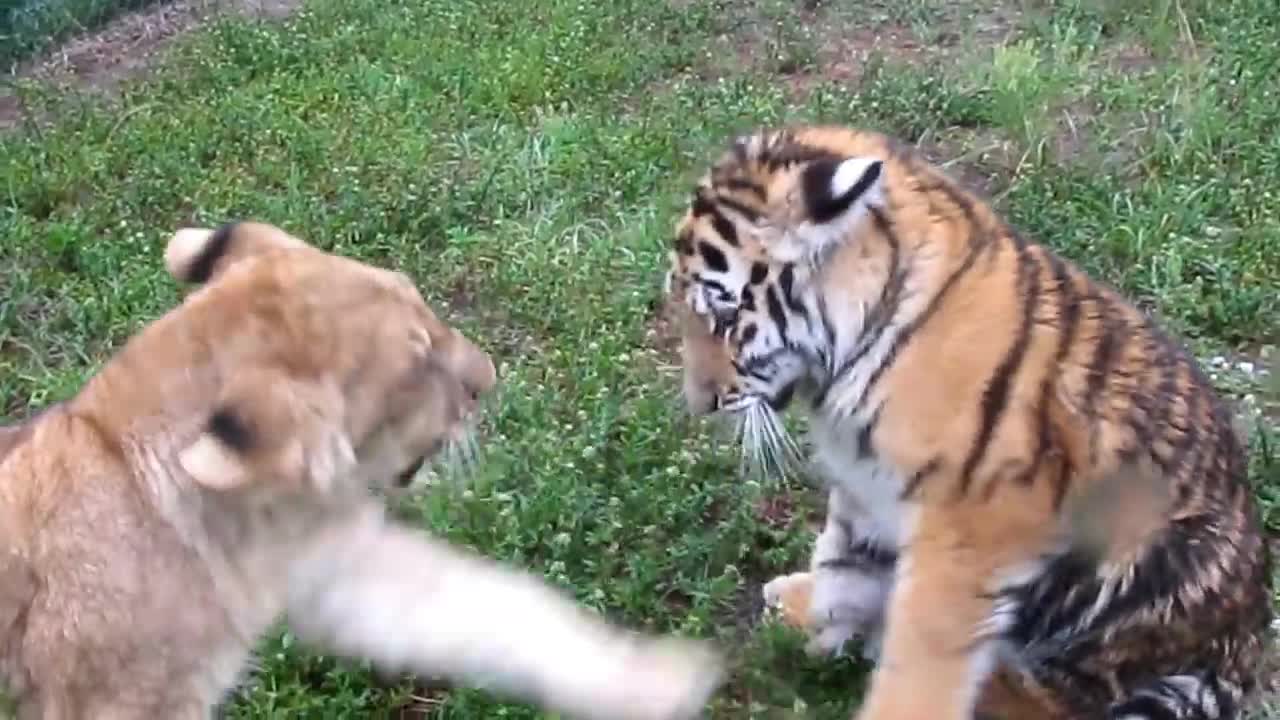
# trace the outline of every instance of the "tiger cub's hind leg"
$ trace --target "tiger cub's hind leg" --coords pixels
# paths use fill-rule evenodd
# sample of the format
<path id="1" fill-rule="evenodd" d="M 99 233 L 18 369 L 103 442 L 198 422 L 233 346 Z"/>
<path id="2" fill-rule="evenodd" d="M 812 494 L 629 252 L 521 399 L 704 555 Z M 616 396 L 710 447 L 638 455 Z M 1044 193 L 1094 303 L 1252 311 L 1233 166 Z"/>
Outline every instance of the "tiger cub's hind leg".
<path id="1" fill-rule="evenodd" d="M 1164 677 L 1136 692 L 1130 697 L 1112 705 L 1107 714 L 1107 720 L 1236 720 L 1240 715 L 1240 701 L 1244 691 L 1236 684 L 1215 678 L 1204 678 L 1188 674 Z"/>
<path id="2" fill-rule="evenodd" d="M 1060 697 L 1053 689 L 1044 687 L 1033 679 L 1003 662 L 998 662 L 995 670 L 981 688 L 972 720 L 1088 720 L 1074 714 L 1060 702 Z"/>

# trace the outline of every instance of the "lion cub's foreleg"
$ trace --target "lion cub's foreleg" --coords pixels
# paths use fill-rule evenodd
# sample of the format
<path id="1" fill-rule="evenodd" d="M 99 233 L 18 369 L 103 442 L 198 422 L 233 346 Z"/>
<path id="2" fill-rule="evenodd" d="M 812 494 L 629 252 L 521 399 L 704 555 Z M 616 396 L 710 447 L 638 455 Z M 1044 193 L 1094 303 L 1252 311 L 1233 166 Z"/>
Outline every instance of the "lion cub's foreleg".
<path id="1" fill-rule="evenodd" d="M 406 529 L 370 522 L 332 536 L 298 564 L 289 601 L 289 622 L 301 637 L 347 655 L 365 657 L 386 668 L 442 677 L 511 694 L 578 718 L 673 719 L 695 716 L 720 680 L 718 662 L 708 651 L 680 641 L 633 638 L 614 630 L 532 576 L 506 568 Z"/>

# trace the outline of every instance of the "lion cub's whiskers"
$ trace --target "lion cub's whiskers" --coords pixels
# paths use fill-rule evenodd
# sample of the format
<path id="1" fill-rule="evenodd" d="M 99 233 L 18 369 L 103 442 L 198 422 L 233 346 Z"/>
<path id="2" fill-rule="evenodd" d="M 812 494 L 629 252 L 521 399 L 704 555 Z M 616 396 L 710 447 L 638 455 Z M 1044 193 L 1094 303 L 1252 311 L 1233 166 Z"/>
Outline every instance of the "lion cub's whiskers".
<path id="1" fill-rule="evenodd" d="M 441 450 L 417 471 L 406 487 L 409 494 L 415 494 L 441 484 L 456 485 L 466 484 L 475 478 L 482 462 L 477 428 L 468 426 L 463 434 L 445 443 Z"/>

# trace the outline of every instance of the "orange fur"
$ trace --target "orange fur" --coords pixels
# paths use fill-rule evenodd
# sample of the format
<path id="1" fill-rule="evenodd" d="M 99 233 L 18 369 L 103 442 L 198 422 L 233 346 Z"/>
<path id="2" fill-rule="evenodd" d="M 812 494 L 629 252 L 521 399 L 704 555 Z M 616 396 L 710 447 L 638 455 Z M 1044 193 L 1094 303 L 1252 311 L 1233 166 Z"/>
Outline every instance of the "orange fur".
<path id="1" fill-rule="evenodd" d="M 74 397 L 0 433 L 0 678 L 17 699 L 20 720 L 93 717 L 120 720 L 204 718 L 237 680 L 259 635 L 283 615 L 299 638 L 336 654 L 371 660 L 382 668 L 484 684 L 575 717 L 671 720 L 693 716 L 718 681 L 717 659 L 702 647 L 624 634 L 538 581 L 388 521 L 379 494 L 407 482 L 422 462 L 467 431 L 480 399 L 497 384 L 491 357 L 431 311 L 407 276 L 320 251 L 268 224 L 232 223 L 217 230 L 180 230 L 167 246 L 166 265 L 175 278 L 202 284 L 173 309 L 134 335 Z"/>
<path id="2" fill-rule="evenodd" d="M 1243 454 L 1223 405 L 1189 356 L 1132 305 L 1046 248 L 1020 238 L 990 207 L 902 144 L 881 134 L 834 127 L 798 127 L 746 135 L 707 173 L 677 228 L 670 287 L 685 303 L 685 395 L 691 410 L 761 415 L 787 406 L 795 392 L 808 398 L 819 426 L 816 447 L 828 481 L 862 498 L 859 521 L 829 519 L 825 534 L 898 554 L 883 619 L 883 648 L 860 719 L 969 718 L 976 708 L 1034 702 L 1048 715 L 1073 707 L 1089 716 L 1141 706 L 1153 693 L 1169 704 L 1182 702 L 1169 687 L 1212 672 L 1216 703 L 1233 703 L 1250 690 L 1270 619 L 1268 558 L 1244 472 Z M 823 556 L 821 536 L 812 580 L 769 588 L 794 623 L 812 630 L 822 572 L 869 578 L 865 547 L 844 558 Z M 1051 641 L 1066 643 L 1061 668 L 1040 659 Z M 1155 628 L 1181 622 L 1188 631 L 1167 633 L 1151 646 Z M 1006 665 L 1000 648 L 1012 642 L 1020 669 Z M 1090 651 L 1088 632 L 1106 638 L 1105 646 Z M 1096 614 L 1073 597 L 1095 595 Z M 982 699 L 992 673 L 1004 678 Z"/>

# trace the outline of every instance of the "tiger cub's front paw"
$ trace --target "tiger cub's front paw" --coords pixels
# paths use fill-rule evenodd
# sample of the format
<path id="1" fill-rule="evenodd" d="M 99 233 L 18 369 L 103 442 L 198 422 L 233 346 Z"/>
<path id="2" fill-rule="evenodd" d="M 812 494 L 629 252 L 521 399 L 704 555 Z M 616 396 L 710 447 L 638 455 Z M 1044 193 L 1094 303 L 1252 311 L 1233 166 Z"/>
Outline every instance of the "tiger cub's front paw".
<path id="1" fill-rule="evenodd" d="M 776 577 L 764 586 L 763 593 L 767 612 L 777 613 L 784 624 L 805 633 L 808 637 L 805 649 L 808 654 L 815 657 L 837 656 L 843 653 L 845 644 L 857 634 L 857 627 L 813 605 L 817 578 L 812 572 L 799 572 Z"/>
<path id="2" fill-rule="evenodd" d="M 763 593 L 766 612 L 777 612 L 783 623 L 795 629 L 809 631 L 812 625 L 811 610 L 814 582 L 814 575 L 809 572 L 799 572 L 776 577 L 763 586 Z"/>
<path id="3" fill-rule="evenodd" d="M 816 657 L 841 656 L 852 639 L 861 638 L 861 653 L 864 658 L 874 661 L 878 656 L 881 638 L 883 606 L 889 586 L 883 577 L 854 571 L 835 573 L 799 572 L 776 577 L 764 586 L 763 593 L 767 612 L 777 613 L 784 624 L 803 632 L 808 636 L 806 651 Z"/>

